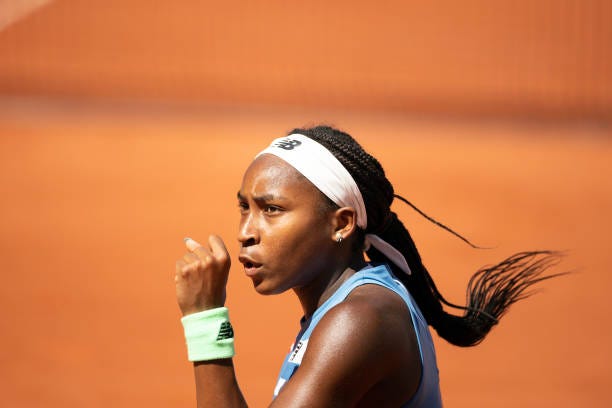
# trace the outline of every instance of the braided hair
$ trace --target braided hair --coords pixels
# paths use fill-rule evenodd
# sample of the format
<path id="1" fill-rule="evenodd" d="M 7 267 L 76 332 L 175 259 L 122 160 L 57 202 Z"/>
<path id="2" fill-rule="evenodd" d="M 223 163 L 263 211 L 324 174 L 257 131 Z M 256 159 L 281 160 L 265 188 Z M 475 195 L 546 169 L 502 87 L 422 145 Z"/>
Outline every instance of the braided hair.
<path id="1" fill-rule="evenodd" d="M 472 346 L 480 343 L 513 303 L 528 296 L 527 289 L 537 282 L 559 275 L 555 274 L 543 275 L 544 270 L 558 262 L 560 255 L 554 251 L 532 251 L 518 253 L 493 266 L 480 269 L 470 279 L 467 290 L 467 306 L 461 306 L 450 303 L 444 299 L 424 265 L 411 235 L 390 207 L 395 197 L 412 206 L 404 197 L 394 195 L 394 190 L 378 160 L 369 154 L 348 134 L 328 126 L 318 126 L 305 129 L 295 129 L 288 134 L 298 133 L 313 139 L 331 152 L 349 172 L 358 186 L 363 198 L 369 222 L 365 232 L 358 228 L 357 242 L 358 248 L 363 248 L 365 233 L 377 234 L 403 254 L 412 272 L 407 275 L 372 246 L 366 252 L 371 261 L 389 264 L 393 273 L 409 290 L 429 325 L 433 327 L 442 338 L 457 346 Z M 451 314 L 443 310 L 443 304 L 464 311 L 462 316 Z M 469 242 L 448 228 L 431 219 L 413 206 L 421 214 L 465 241 Z"/>

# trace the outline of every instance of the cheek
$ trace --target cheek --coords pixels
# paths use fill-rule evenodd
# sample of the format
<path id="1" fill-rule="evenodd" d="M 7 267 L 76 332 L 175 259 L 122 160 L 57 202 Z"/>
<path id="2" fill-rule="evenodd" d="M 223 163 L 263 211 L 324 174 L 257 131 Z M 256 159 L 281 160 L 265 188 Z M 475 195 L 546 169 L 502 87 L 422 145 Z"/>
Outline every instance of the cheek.
<path id="1" fill-rule="evenodd" d="M 267 247 L 267 251 L 270 256 L 274 257 L 274 260 L 284 262 L 291 261 L 302 248 L 302 244 L 306 237 L 307 231 L 303 230 L 293 223 L 287 222 L 282 224 L 274 226 L 263 240 L 263 244 Z"/>
<path id="2" fill-rule="evenodd" d="M 309 214 L 306 215 L 293 217 L 293 222 L 287 222 L 287 225 L 283 225 L 283 239 L 288 242 L 292 242 L 298 248 L 310 247 L 324 244 L 327 234 L 327 225 L 316 219 L 313 220 L 313 215 Z"/>
<path id="3" fill-rule="evenodd" d="M 319 269 L 320 264 L 325 263 L 329 252 L 329 245 L 325 228 L 319 224 L 315 225 L 309 224 L 303 224 L 301 225 L 295 225 L 284 237 L 283 241 L 278 243 L 279 251 L 282 251 L 285 262 L 291 264 L 291 269 L 306 272 L 311 269 Z"/>

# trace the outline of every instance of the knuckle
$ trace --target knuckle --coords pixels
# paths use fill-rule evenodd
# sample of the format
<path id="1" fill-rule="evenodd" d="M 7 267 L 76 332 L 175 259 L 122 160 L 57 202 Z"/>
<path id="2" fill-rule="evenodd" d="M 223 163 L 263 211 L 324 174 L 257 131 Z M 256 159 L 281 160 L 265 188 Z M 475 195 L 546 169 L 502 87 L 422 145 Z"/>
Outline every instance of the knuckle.
<path id="1" fill-rule="evenodd" d="M 225 264 L 229 262 L 230 260 L 229 256 L 227 253 L 223 253 L 217 256 L 217 261 L 222 264 Z"/>
<path id="2" fill-rule="evenodd" d="M 188 276 L 190 273 L 192 269 L 192 268 L 191 264 L 186 264 L 188 265 L 184 265 L 181 269 L 181 275 L 184 277 Z"/>

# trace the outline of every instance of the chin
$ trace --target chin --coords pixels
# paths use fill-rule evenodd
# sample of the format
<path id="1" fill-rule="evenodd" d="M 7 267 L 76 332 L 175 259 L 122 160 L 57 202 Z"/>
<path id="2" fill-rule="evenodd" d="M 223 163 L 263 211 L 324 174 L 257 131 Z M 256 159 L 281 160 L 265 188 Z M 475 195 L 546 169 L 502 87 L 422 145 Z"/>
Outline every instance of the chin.
<path id="1" fill-rule="evenodd" d="M 253 279 L 253 285 L 256 292 L 261 295 L 275 295 L 280 294 L 286 291 L 287 289 L 280 288 L 264 280 L 260 279 Z"/>

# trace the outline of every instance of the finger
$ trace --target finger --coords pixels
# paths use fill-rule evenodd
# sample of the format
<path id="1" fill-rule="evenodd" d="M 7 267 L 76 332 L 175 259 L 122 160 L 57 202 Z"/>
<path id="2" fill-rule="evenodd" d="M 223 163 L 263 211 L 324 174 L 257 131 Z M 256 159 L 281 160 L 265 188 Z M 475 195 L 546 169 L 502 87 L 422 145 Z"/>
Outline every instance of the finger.
<path id="1" fill-rule="evenodd" d="M 221 237 L 214 235 L 209 235 L 209 245 L 212 253 L 217 259 L 222 258 L 227 259 L 229 256 L 227 249 Z"/>
<path id="2" fill-rule="evenodd" d="M 198 248 L 203 247 L 198 242 L 188 237 L 185 237 L 184 240 L 186 246 L 189 251 L 194 251 Z"/>
<path id="3" fill-rule="evenodd" d="M 183 276 L 183 269 L 186 265 L 185 261 L 181 259 L 181 260 L 176 261 L 175 267 L 176 269 L 175 278 L 175 282 L 178 278 Z"/>
<path id="4" fill-rule="evenodd" d="M 203 246 L 194 240 L 190 238 L 185 238 L 185 243 L 191 254 L 195 254 L 199 260 L 203 261 L 204 263 L 208 263 L 213 260 L 213 255 L 210 249 Z"/>
<path id="5" fill-rule="evenodd" d="M 196 262 L 187 262 L 183 259 L 176 262 L 176 276 L 180 276 L 181 278 L 185 278 L 189 275 L 195 273 L 200 264 L 198 259 Z"/>
<path id="6" fill-rule="evenodd" d="M 189 264 L 197 261 L 200 259 L 196 254 L 189 252 L 185 254 L 182 259 L 186 264 Z"/>
<path id="7" fill-rule="evenodd" d="M 186 265 L 185 261 L 181 259 L 182 260 L 177 260 L 175 264 L 177 273 L 178 272 L 181 271 L 184 266 Z"/>

